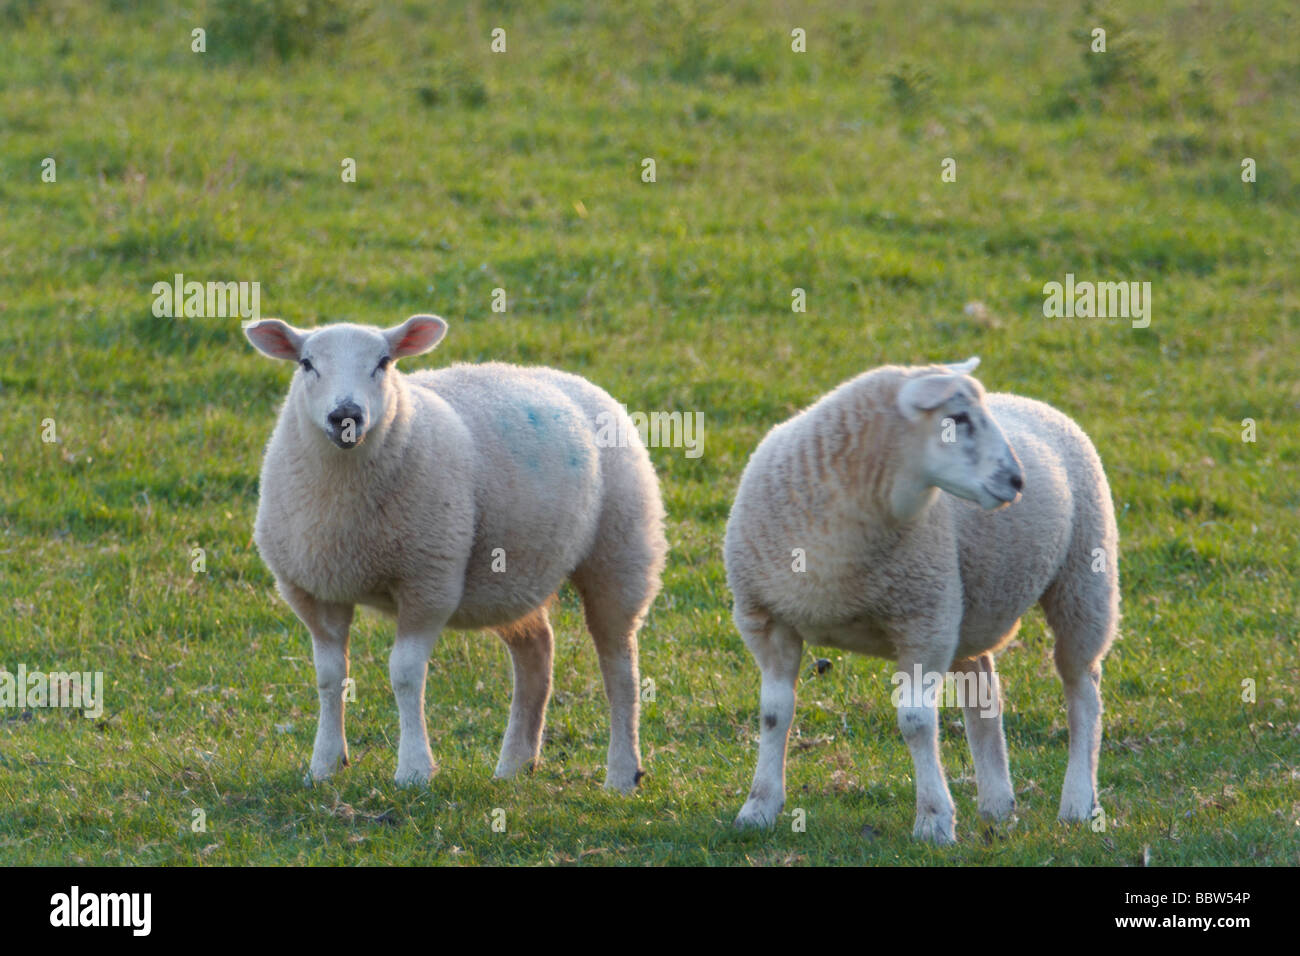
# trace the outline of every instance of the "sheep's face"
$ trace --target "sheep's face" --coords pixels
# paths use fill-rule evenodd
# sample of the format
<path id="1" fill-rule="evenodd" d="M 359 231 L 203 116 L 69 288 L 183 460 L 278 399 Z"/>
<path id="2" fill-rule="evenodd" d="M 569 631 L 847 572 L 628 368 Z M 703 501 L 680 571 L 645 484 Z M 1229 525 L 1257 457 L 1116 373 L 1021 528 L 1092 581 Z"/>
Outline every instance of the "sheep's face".
<path id="1" fill-rule="evenodd" d="M 945 371 L 909 378 L 900 390 L 898 398 L 899 409 L 914 428 L 919 442 L 919 475 L 925 483 L 989 509 L 1004 507 L 1018 499 L 1023 483 L 1023 469 L 1005 435 L 984 404 L 984 391 L 978 382 L 967 374 L 978 362 L 977 358 Z"/>
<path id="2" fill-rule="evenodd" d="M 392 364 L 399 358 L 431 350 L 446 332 L 446 322 L 435 316 L 413 316 L 401 325 L 387 330 L 343 323 L 304 333 L 276 319 L 262 320 L 244 329 L 252 344 L 269 357 L 295 361 L 298 367 L 289 395 L 307 421 L 320 428 L 327 439 L 340 449 L 350 450 L 360 445 L 376 423 L 386 421 L 396 396 L 393 376 L 398 374 Z"/>

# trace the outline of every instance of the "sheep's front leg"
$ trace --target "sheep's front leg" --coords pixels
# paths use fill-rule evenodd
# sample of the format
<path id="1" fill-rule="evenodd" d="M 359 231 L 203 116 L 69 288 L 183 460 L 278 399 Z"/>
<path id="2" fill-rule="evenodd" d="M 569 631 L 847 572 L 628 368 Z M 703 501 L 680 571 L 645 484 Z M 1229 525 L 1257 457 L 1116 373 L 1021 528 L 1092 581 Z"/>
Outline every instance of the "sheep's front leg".
<path id="1" fill-rule="evenodd" d="M 966 685 L 967 698 L 963 703 L 965 731 L 975 767 L 979 815 L 994 820 L 1003 820 L 1013 815 L 1016 805 L 1010 774 L 1002 721 L 1002 707 L 1000 689 L 992 654 L 986 653 L 977 658 L 955 663 L 953 669 L 955 673 L 974 675 L 975 686 Z"/>
<path id="2" fill-rule="evenodd" d="M 935 695 L 928 695 L 913 683 L 910 693 L 904 693 L 899 702 L 897 717 L 898 725 L 913 758 L 916 790 L 916 812 L 913 834 L 914 838 L 944 845 L 955 843 L 955 809 L 940 760 L 939 741 L 939 727 Z M 930 650 L 922 653 L 899 653 L 899 670 L 913 681 L 919 669 L 924 681 L 926 675 L 937 675 L 942 690 L 942 678 L 950 653 L 942 665 L 936 665 L 936 661 L 943 656 Z"/>
<path id="3" fill-rule="evenodd" d="M 287 601 L 309 629 L 312 639 L 319 700 L 319 719 L 310 767 L 311 779 L 325 780 L 348 762 L 344 717 L 344 693 L 349 670 L 348 648 L 350 627 L 354 613 L 354 606 L 319 601 L 299 588 L 281 581 L 280 588 Z"/>
<path id="4" fill-rule="evenodd" d="M 429 657 L 440 633 L 445 619 L 433 623 L 426 620 L 417 625 L 405 624 L 399 615 L 396 639 L 390 655 L 389 668 L 390 680 L 399 712 L 400 728 L 396 782 L 404 785 L 426 784 L 436 769 L 429 745 L 424 709 L 424 700 Z"/>
<path id="5" fill-rule="evenodd" d="M 743 638 L 759 665 L 762 677 L 760 699 L 761 723 L 758 760 L 750 792 L 735 821 L 736 826 L 772 826 L 783 808 L 785 799 L 787 744 L 795 708 L 795 688 L 803 646 L 802 637 L 791 628 L 770 622 L 746 631 L 746 623 L 738 616 Z"/>

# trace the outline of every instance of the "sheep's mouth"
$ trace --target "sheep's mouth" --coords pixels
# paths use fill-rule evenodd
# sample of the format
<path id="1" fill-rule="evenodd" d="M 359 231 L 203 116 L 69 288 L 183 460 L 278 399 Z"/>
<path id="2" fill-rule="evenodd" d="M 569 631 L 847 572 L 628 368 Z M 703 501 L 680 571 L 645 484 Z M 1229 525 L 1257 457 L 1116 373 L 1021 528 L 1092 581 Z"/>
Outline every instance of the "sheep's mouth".
<path id="1" fill-rule="evenodd" d="M 332 443 L 339 448 L 345 450 L 353 450 L 364 441 L 365 434 L 360 432 L 353 434 L 351 441 L 345 440 L 344 433 L 342 429 L 329 428 L 325 430 L 327 436 Z"/>
<path id="2" fill-rule="evenodd" d="M 981 488 L 985 495 L 992 499 L 992 503 L 984 503 L 985 510 L 997 510 L 1007 506 L 1018 500 L 1021 494 L 1021 491 L 1012 490 L 1009 495 L 1004 492 L 1000 493 L 993 490 L 986 485 L 982 485 Z"/>

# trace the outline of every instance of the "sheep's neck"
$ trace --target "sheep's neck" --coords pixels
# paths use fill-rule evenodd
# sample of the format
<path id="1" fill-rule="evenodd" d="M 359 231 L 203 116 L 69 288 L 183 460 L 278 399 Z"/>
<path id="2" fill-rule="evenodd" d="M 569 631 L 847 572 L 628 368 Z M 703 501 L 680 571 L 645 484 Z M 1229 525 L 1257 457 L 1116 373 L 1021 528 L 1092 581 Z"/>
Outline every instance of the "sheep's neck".
<path id="1" fill-rule="evenodd" d="M 901 524 L 912 524 L 921 519 L 933 503 L 938 493 L 938 489 L 932 485 L 927 485 L 913 476 L 899 474 L 896 478 L 890 491 L 889 504 L 889 513 L 894 522 Z"/>
<path id="2" fill-rule="evenodd" d="M 938 489 L 927 482 L 917 470 L 900 464 L 910 457 L 901 446 L 911 438 L 893 415 L 879 413 L 879 394 L 864 388 L 847 392 L 841 404 L 829 414 L 830 459 L 834 461 L 842 456 L 847 460 L 846 474 L 860 496 L 859 507 L 863 513 L 884 516 L 895 526 L 906 526 L 922 520 L 938 494 Z"/>

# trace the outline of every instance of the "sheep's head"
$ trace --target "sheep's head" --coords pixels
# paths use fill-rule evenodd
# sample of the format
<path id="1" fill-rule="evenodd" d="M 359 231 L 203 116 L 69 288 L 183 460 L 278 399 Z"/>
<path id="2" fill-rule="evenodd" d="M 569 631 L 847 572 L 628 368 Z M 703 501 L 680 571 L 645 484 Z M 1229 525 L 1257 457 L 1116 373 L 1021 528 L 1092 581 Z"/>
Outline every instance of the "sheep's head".
<path id="1" fill-rule="evenodd" d="M 436 316 L 417 314 L 398 326 L 386 329 L 342 323 L 304 332 L 276 319 L 260 320 L 245 327 L 246 336 L 257 349 L 269 357 L 296 362 L 298 367 L 291 389 L 291 400 L 299 403 L 300 411 L 338 447 L 347 450 L 357 447 L 376 423 L 383 420 L 395 399 L 392 363 L 403 357 L 426 352 L 436 346 L 446 332 L 447 322 Z"/>
<path id="2" fill-rule="evenodd" d="M 997 509 L 1017 500 L 1023 484 L 1023 468 L 1003 432 L 984 404 L 984 388 L 969 375 L 980 362 L 977 357 L 960 364 L 948 366 L 946 371 L 937 371 L 908 378 L 898 392 L 897 405 L 903 416 L 912 425 L 918 440 L 920 478 L 927 484 L 976 503 L 986 509 Z"/>

